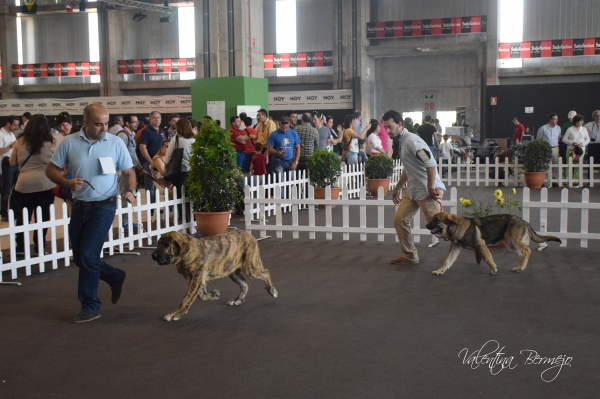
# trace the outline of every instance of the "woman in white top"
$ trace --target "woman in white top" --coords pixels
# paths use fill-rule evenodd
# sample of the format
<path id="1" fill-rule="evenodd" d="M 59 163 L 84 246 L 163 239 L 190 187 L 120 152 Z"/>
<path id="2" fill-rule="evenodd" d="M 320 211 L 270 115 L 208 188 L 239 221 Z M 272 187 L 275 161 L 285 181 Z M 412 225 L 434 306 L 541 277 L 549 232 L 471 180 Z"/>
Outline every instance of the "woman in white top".
<path id="1" fill-rule="evenodd" d="M 379 138 L 380 126 L 379 121 L 372 119 L 369 125 L 369 129 L 367 132 L 367 150 L 366 148 L 367 155 L 381 154 L 381 153 L 385 154 L 380 137 Z"/>
<path id="2" fill-rule="evenodd" d="M 10 206 L 14 213 L 17 225 L 23 225 L 23 209 L 27 207 L 29 216 L 35 215 L 36 222 L 42 222 L 37 220 L 36 208 L 41 207 L 43 221 L 48 221 L 50 217 L 50 206 L 54 201 L 53 188 L 57 185 L 46 177 L 45 170 L 57 146 L 61 140 L 60 136 L 54 135 L 44 115 L 36 114 L 29 120 L 21 136 L 16 142 L 10 157 L 10 165 L 19 168 L 20 172 L 11 196 Z M 16 253 L 20 256 L 24 255 L 24 237 L 22 232 L 16 235 Z M 34 233 L 34 252 L 44 254 L 45 238 L 48 229 L 44 228 L 42 236 L 44 241 L 40 249 L 38 242 L 38 235 Z"/>
<path id="3" fill-rule="evenodd" d="M 172 181 L 173 184 L 176 188 L 178 198 L 181 198 L 182 192 L 182 187 L 187 185 L 187 178 L 190 168 L 189 164 L 192 150 L 192 146 L 195 141 L 195 136 L 192 125 L 188 119 L 182 118 L 176 122 L 177 133 L 171 140 L 170 144 L 167 151 L 166 160 L 167 164 L 171 162 L 174 150 L 177 148 L 183 148 L 182 165 L 182 172 L 179 179 Z M 189 202 L 186 205 L 186 222 L 190 220 L 190 211 Z M 179 218 L 181 218 L 182 212 L 181 205 L 178 205 Z"/>
<path id="4" fill-rule="evenodd" d="M 582 158 L 585 154 L 585 147 L 589 144 L 590 140 L 587 129 L 582 126 L 584 117 L 581 115 L 575 115 L 573 118 L 573 126 L 569 127 L 565 133 L 562 140 L 567 146 L 567 150 L 566 154 L 568 159 L 576 146 L 577 147 L 581 148 L 582 152 L 580 156 Z M 573 168 L 573 179 L 579 179 L 579 168 Z M 567 178 L 567 170 L 565 170 L 564 177 Z"/>

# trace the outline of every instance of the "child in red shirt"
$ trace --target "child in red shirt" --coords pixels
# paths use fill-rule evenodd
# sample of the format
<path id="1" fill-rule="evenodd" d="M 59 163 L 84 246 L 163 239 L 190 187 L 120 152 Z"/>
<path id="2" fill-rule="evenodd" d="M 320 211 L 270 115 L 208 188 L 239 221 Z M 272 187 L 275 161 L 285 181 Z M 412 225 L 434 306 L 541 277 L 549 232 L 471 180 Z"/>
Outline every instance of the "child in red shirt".
<path id="1" fill-rule="evenodd" d="M 250 173 L 253 175 L 266 175 L 267 173 L 266 169 L 266 165 L 268 161 L 266 156 L 261 153 L 262 148 L 262 144 L 260 142 L 256 142 L 254 147 L 256 152 L 254 156 L 253 156 L 251 160 Z"/>

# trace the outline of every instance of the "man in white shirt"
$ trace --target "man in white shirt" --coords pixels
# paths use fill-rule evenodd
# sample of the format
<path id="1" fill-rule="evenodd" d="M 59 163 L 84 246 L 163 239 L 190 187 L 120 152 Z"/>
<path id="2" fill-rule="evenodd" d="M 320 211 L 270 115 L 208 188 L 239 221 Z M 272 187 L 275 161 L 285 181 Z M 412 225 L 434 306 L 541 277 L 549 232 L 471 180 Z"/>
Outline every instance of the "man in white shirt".
<path id="1" fill-rule="evenodd" d="M 590 139 L 590 143 L 600 143 L 600 110 L 595 110 L 592 115 L 593 121 L 586 124 L 583 126 L 587 129 Z"/>
<path id="2" fill-rule="evenodd" d="M 109 133 L 115 135 L 122 130 L 124 125 L 123 118 L 122 116 L 114 116 L 113 120 L 115 124 L 110 128 Z"/>
<path id="3" fill-rule="evenodd" d="M 8 201 L 13 183 L 13 181 L 16 177 L 19 167 L 12 167 L 9 162 L 10 155 L 11 155 L 13 146 L 16 140 L 14 132 L 19 128 L 19 118 L 16 116 L 9 116 L 4 119 L 4 126 L 0 130 L 0 151 L 2 175 L 2 184 L 0 198 L 0 213 L 2 221 L 8 221 Z"/>
<path id="4" fill-rule="evenodd" d="M 561 129 L 558 125 L 558 118 L 557 114 L 553 113 L 548 116 L 548 124 L 544 125 L 540 127 L 537 133 L 536 139 L 545 141 L 549 143 L 552 150 L 552 164 L 558 164 L 559 152 L 558 144 L 561 134 Z M 553 166 L 552 171 L 552 177 L 558 177 L 558 168 Z M 552 187 L 558 187 L 558 183 L 553 183 Z"/>

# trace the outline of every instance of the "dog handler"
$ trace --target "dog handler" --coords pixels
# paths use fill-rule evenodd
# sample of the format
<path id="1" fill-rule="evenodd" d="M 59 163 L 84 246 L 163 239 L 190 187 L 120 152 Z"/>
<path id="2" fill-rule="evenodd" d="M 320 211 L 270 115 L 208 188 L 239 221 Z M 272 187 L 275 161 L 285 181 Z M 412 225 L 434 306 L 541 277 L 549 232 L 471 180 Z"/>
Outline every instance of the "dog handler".
<path id="1" fill-rule="evenodd" d="M 105 237 L 113 223 L 116 209 L 116 197 L 119 193 L 116 170 L 121 170 L 128 184 L 129 191 L 123 197 L 130 202 L 134 201 L 136 194 L 136 182 L 132 159 L 123 141 L 115 135 L 107 134 L 109 117 L 107 110 L 99 104 L 89 104 L 83 111 L 83 126 L 80 132 L 65 137 L 57 148 L 46 169 L 46 176 L 55 183 L 72 190 L 74 200 L 69 228 L 74 261 L 79 268 L 78 297 L 82 305 L 81 312 L 71 320 L 75 323 L 82 323 L 94 320 L 100 317 L 100 301 L 97 295 L 99 280 L 107 282 L 111 288 L 112 294 L 111 301 L 114 305 L 120 298 L 123 283 L 126 275 L 124 271 L 109 265 L 100 259 Z M 66 179 L 61 172 L 66 163 L 73 179 Z"/>
<path id="2" fill-rule="evenodd" d="M 440 201 L 446 189 L 437 172 L 437 165 L 429 147 L 418 135 L 409 132 L 403 125 L 402 115 L 398 111 L 390 110 L 382 116 L 383 124 L 391 138 L 400 137 L 400 151 L 403 167 L 402 174 L 393 192 L 393 203 L 399 205 L 395 213 L 394 224 L 404 255 L 394 259 L 390 263 L 396 264 L 419 263 L 418 254 L 413 242 L 410 222 L 420 207 L 428 223 L 430 222 L 434 215 L 442 210 Z M 400 190 L 408 181 L 408 187 L 400 198 Z"/>

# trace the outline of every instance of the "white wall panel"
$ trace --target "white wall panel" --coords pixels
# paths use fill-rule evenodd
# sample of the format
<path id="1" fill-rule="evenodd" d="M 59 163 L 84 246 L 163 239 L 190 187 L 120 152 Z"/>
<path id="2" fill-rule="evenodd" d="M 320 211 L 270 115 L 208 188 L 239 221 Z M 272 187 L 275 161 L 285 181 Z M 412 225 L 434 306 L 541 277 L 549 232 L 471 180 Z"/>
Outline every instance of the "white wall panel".
<path id="1" fill-rule="evenodd" d="M 73 13 L 71 14 L 41 14 L 33 16 L 22 16 L 23 45 L 23 63 L 31 63 L 61 62 L 70 61 L 89 61 L 88 22 L 88 16 L 84 13 Z"/>
<path id="2" fill-rule="evenodd" d="M 467 123 L 473 126 L 479 124 L 480 84 L 476 54 L 457 55 L 425 56 L 390 58 L 377 58 L 376 63 L 375 94 L 375 116 L 378 117 L 390 108 L 403 112 L 424 110 L 424 93 L 434 93 L 435 111 L 454 111 L 457 106 L 467 106 Z M 430 114 L 433 118 L 436 112 L 426 112 L 422 115 Z"/>
<path id="3" fill-rule="evenodd" d="M 117 14 L 122 24 L 126 27 L 124 31 L 123 44 L 123 59 L 137 59 L 160 58 L 178 57 L 179 42 L 178 39 L 178 12 L 173 12 L 174 21 L 166 23 L 159 23 L 159 18 L 163 15 L 157 13 L 149 12 L 147 17 L 141 21 L 132 21 L 133 16 L 137 11 L 122 11 Z M 202 29 L 202 21 L 196 21 L 195 29 Z M 193 27 L 190 27 L 190 34 L 194 34 Z"/>
<path id="4" fill-rule="evenodd" d="M 412 19 L 424 19 L 448 17 L 470 16 L 485 15 L 487 8 L 487 2 L 479 0 L 463 0 L 459 1 L 439 0 L 371 0 L 371 21 L 384 21 Z"/>

